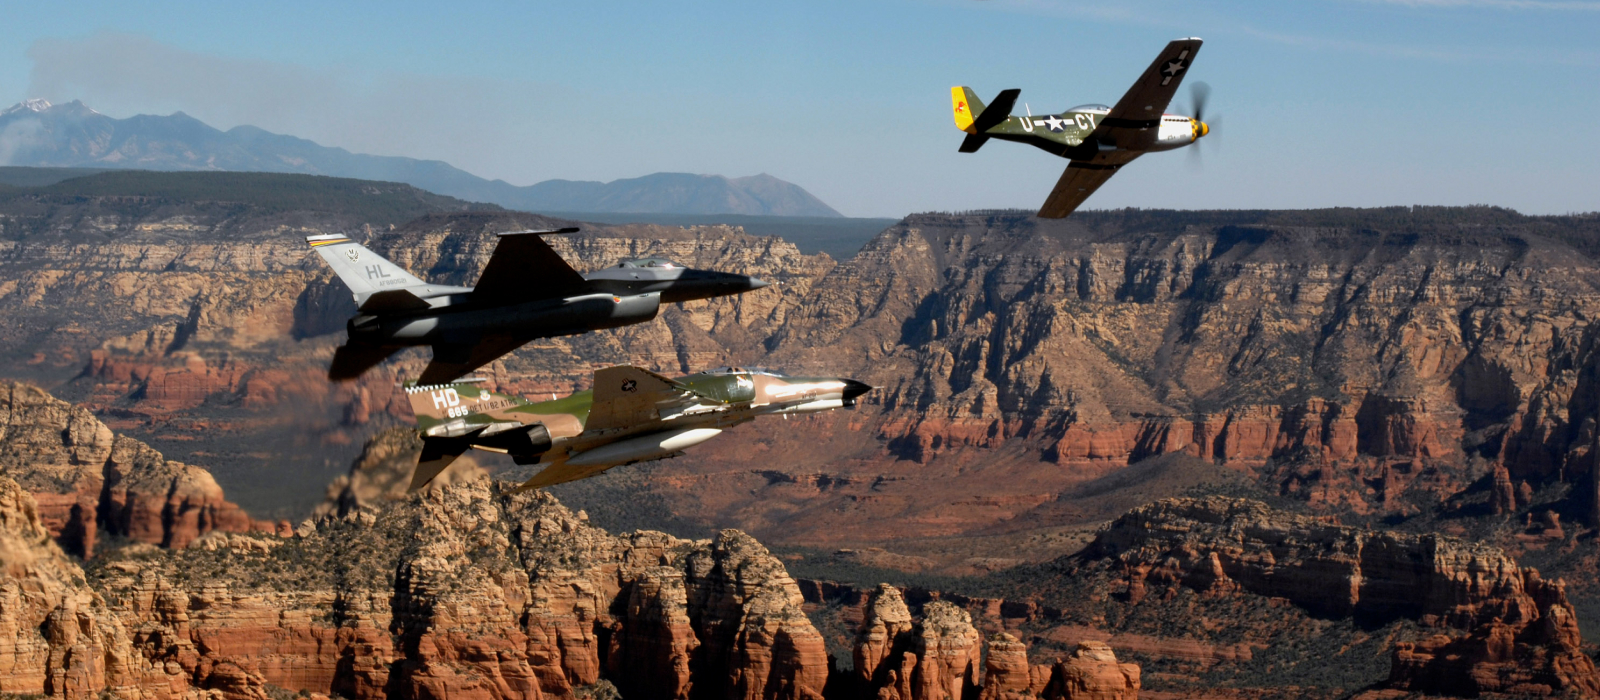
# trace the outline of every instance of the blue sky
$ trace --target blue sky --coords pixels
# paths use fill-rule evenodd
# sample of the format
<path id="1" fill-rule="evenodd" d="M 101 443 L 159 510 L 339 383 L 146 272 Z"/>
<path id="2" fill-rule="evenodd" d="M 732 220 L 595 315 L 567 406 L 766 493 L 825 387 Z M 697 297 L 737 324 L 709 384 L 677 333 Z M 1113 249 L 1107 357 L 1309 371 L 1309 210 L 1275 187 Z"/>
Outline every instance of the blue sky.
<path id="1" fill-rule="evenodd" d="M 9 3 L 0 30 L 0 101 L 79 99 L 110 116 L 183 111 L 222 129 L 247 123 L 359 152 L 441 159 L 480 175 L 524 185 L 550 178 L 609 180 L 665 171 L 750 175 L 764 171 L 801 185 L 849 216 L 899 216 L 913 211 L 1038 206 L 1066 163 L 1018 144 L 992 142 L 977 154 L 959 154 L 948 103 L 948 86 L 965 83 L 985 97 L 1014 86 L 1037 114 L 1089 102 L 1113 103 L 1168 39 L 1193 35 L 1207 40 L 1188 78 L 1211 83 L 1214 130 L 1199 168 L 1182 152 L 1149 155 L 1125 169 L 1089 202 L 1088 207 L 1263 208 L 1486 203 L 1542 214 L 1600 210 L 1600 0 L 1306 0 L 1263 2 L 1040 0 L 858 0 L 847 2 L 368 3 Z M 1170 111 L 1186 108 L 1187 90 Z"/>

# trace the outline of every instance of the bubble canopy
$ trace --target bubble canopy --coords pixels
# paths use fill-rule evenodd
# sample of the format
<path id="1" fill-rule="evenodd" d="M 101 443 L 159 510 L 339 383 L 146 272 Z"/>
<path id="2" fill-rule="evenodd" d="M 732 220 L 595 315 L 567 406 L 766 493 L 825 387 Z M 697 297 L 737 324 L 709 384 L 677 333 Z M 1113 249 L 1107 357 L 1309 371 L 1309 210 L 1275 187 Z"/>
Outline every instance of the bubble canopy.
<path id="1" fill-rule="evenodd" d="M 1102 104 L 1084 104 L 1069 109 L 1068 112 L 1110 112 L 1110 107 Z"/>

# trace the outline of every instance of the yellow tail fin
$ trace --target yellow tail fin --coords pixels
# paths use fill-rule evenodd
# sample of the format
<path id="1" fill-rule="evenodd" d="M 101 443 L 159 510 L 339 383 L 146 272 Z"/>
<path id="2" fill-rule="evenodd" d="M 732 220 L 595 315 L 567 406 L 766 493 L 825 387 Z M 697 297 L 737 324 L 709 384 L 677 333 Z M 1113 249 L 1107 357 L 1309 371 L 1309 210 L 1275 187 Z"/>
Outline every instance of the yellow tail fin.
<path id="1" fill-rule="evenodd" d="M 951 87 L 952 105 L 955 123 L 959 129 L 968 133 L 977 133 L 973 126 L 976 116 L 984 110 L 984 105 L 969 88 L 962 86 Z"/>

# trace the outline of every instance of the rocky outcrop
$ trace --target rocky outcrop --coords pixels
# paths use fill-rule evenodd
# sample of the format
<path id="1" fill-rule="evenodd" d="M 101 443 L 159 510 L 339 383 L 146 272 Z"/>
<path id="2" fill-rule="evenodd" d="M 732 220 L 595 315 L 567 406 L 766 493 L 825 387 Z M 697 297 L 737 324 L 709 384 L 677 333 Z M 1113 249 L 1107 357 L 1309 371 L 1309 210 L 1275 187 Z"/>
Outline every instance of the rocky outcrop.
<path id="1" fill-rule="evenodd" d="M 979 696 L 979 700 L 1027 700 L 1037 697 L 1047 686 L 1049 679 L 1048 668 L 1036 668 L 1029 663 L 1027 646 L 1010 633 L 1000 632 L 988 638 L 985 643 L 986 647 L 982 688 Z"/>
<path id="2" fill-rule="evenodd" d="M 1049 700 L 1132 700 L 1138 697 L 1140 686 L 1140 669 L 1137 665 L 1118 662 L 1112 649 L 1104 642 L 1090 641 L 1080 643 L 1072 653 L 1051 664 L 1028 665 L 1027 646 L 1010 634 L 1001 632 L 987 640 L 984 682 L 979 696 L 980 700 L 1030 700 L 1034 698 Z"/>
<path id="3" fill-rule="evenodd" d="M 162 546 L 180 548 L 211 531 L 245 532 L 253 529 L 287 533 L 286 523 L 254 522 L 242 509 L 227 500 L 208 470 L 167 460 L 158 452 L 136 440 L 115 434 L 84 408 L 55 399 L 41 389 L 21 383 L 0 383 L 0 475 L 11 476 L 34 494 L 43 524 L 66 549 L 81 556 L 93 556 L 97 539 L 102 532 Z"/>
<path id="4" fill-rule="evenodd" d="M 1544 580 L 1535 569 L 1521 567 L 1500 549 L 1437 535 L 1364 530 L 1338 525 L 1327 518 L 1284 514 L 1252 500 L 1213 498 L 1166 500 L 1136 509 L 1111 524 L 1081 555 L 1086 566 L 1119 572 L 1126 584 L 1121 594 L 1134 603 L 1161 589 L 1180 586 L 1218 597 L 1240 593 L 1280 598 L 1317 614 L 1355 618 L 1379 624 L 1404 617 L 1440 631 L 1434 638 L 1396 646 L 1389 686 L 1424 693 L 1469 694 L 1493 692 L 1600 695 L 1600 675 L 1582 649 L 1575 612 L 1560 580 Z"/>
<path id="5" fill-rule="evenodd" d="M 108 620 L 101 600 L 83 585 L 82 572 L 53 544 L 32 498 L 15 481 L 0 476 L 0 694 L 48 694 L 77 698 L 90 697 L 113 681 L 108 680 L 105 660 L 120 652 L 125 660 L 128 642 L 124 631 Z"/>
<path id="6" fill-rule="evenodd" d="M 225 698 L 265 698 L 272 686 L 362 699 L 384 697 L 567 698 L 607 677 L 632 698 L 688 698 L 691 692 L 734 698 L 820 698 L 829 670 L 822 640 L 801 609 L 800 590 L 775 558 L 747 535 L 727 530 L 713 540 L 689 541 L 649 532 L 610 536 L 540 493 L 508 494 L 485 477 L 429 490 L 388 507 L 363 507 L 304 529 L 292 538 L 213 531 L 180 550 L 162 551 L 142 543 L 101 555 L 88 579 L 51 541 L 30 496 L 12 481 L 0 479 L 0 547 L 7 565 L 0 591 L 0 691 L 86 698 L 100 692 L 213 692 Z"/>
<path id="7" fill-rule="evenodd" d="M 912 617 L 899 590 L 887 584 L 880 584 L 868 599 L 862 620 L 859 625 L 853 651 L 853 673 L 861 687 L 879 688 L 898 686 L 900 665 L 908 649 L 913 628 Z"/>
<path id="8" fill-rule="evenodd" d="M 947 602 L 937 601 L 924 607 L 922 616 L 913 623 L 899 591 L 887 585 L 881 585 L 874 593 L 858 635 L 854 655 L 857 661 L 851 688 L 867 697 L 892 698 L 899 700 L 958 700 L 976 691 L 982 670 L 978 634 L 966 612 Z"/>
<path id="9" fill-rule="evenodd" d="M 1137 697 L 1140 686 L 1140 670 L 1137 665 L 1118 662 L 1111 648 L 1103 642 L 1081 642 L 1072 654 L 1052 666 L 1049 680 L 1041 697 L 1080 700 L 1131 700 Z"/>
<path id="10" fill-rule="evenodd" d="M 841 696 L 891 698 L 902 700 L 957 700 L 976 697 L 980 700 L 1084 699 L 1119 700 L 1136 698 L 1140 686 L 1138 665 L 1118 663 L 1110 647 L 1099 641 L 1082 642 L 1074 652 L 1052 663 L 1030 664 L 1028 646 L 1007 632 L 996 633 L 981 642 L 968 611 L 946 600 L 932 600 L 920 607 L 920 614 L 913 617 L 900 590 L 881 583 L 867 597 L 854 644 L 854 669 L 836 685 Z"/>

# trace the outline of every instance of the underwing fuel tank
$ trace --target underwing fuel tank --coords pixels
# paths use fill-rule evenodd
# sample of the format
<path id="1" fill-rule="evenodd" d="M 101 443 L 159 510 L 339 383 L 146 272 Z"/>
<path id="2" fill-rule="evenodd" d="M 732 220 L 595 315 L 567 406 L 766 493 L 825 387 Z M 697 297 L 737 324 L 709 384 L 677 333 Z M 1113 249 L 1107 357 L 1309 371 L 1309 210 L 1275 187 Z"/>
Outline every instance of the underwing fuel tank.
<path id="1" fill-rule="evenodd" d="M 580 467 L 589 466 L 616 465 L 665 457 L 702 443 L 721 433 L 721 429 L 709 428 L 687 428 L 643 435 L 589 449 L 566 459 L 567 465 Z"/>

